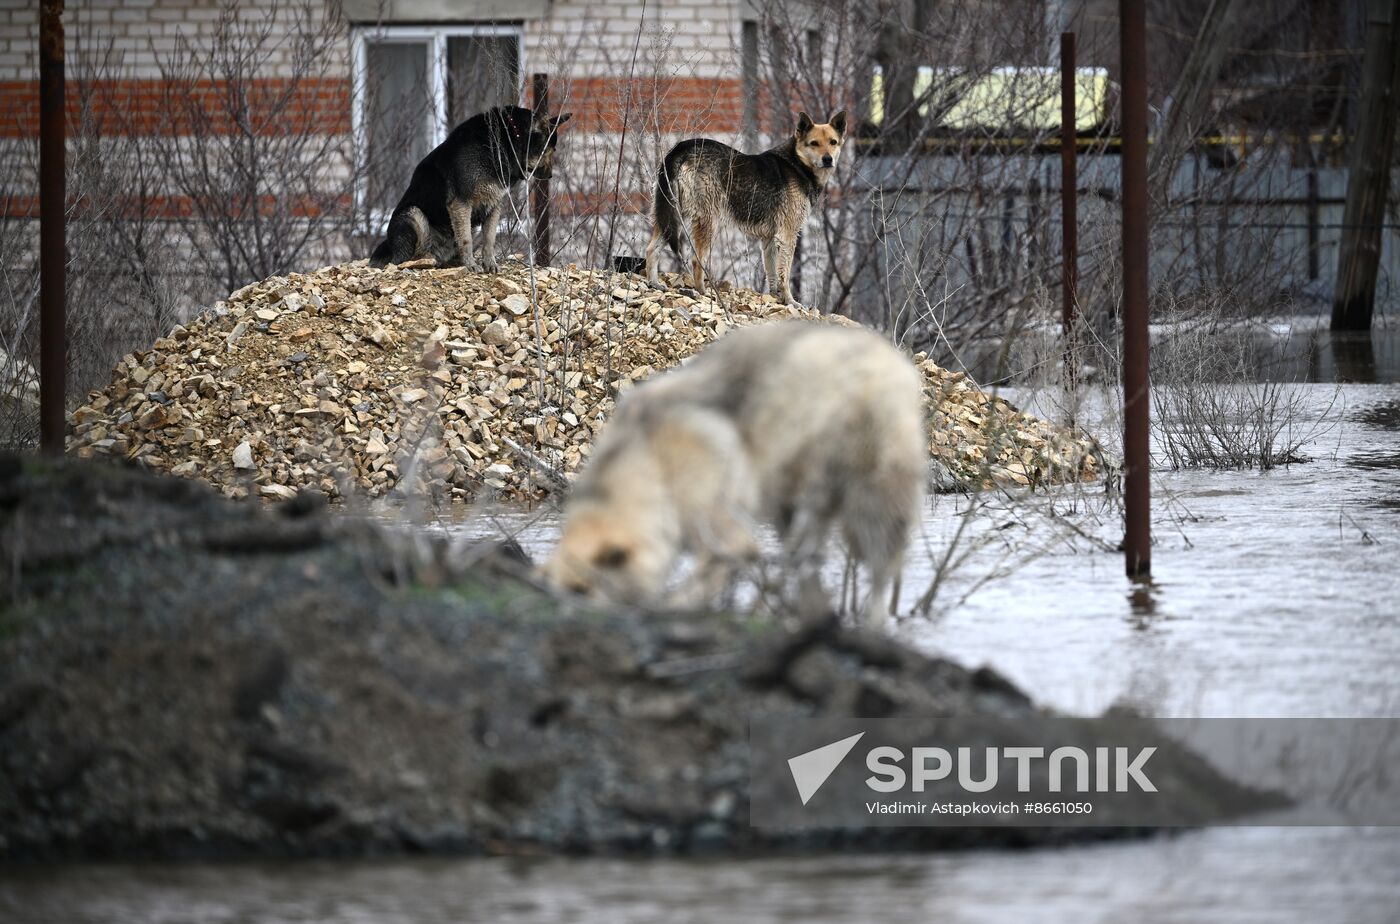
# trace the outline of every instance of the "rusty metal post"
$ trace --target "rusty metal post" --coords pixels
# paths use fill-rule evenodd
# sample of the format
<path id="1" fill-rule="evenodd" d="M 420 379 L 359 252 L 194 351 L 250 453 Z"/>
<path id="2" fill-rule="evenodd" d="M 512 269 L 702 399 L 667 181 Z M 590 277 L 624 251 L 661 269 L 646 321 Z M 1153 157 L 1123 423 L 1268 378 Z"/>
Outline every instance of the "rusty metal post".
<path id="1" fill-rule="evenodd" d="M 1078 273 L 1077 216 L 1077 188 L 1076 73 L 1076 35 L 1065 31 L 1060 38 L 1060 64 L 1062 81 L 1060 151 L 1061 157 L 1062 297 L 1063 301 L 1062 318 L 1064 337 L 1064 358 L 1068 383 L 1072 386 L 1077 380 L 1077 353 L 1075 339 L 1075 321 Z"/>
<path id="2" fill-rule="evenodd" d="M 1121 149 L 1123 294 L 1124 486 L 1126 525 L 1124 544 L 1126 572 L 1130 578 L 1150 578 L 1150 532 L 1148 283 L 1147 98 L 1145 0 L 1120 0 L 1120 32 L 1122 143 Z"/>
<path id="3" fill-rule="evenodd" d="M 532 179 L 531 198 L 532 222 L 534 237 L 534 249 L 536 265 L 544 266 L 550 264 L 552 257 L 550 231 L 551 205 L 550 179 L 536 176 Z M 549 75 L 544 73 L 534 73 L 532 80 L 533 106 L 536 111 L 547 115 L 549 111 Z"/>
<path id="4" fill-rule="evenodd" d="M 65 430 L 66 313 L 65 308 L 65 96 L 63 0 L 41 0 L 39 29 L 40 161 L 39 167 L 40 237 L 40 449 L 47 454 L 60 455 L 64 452 Z"/>

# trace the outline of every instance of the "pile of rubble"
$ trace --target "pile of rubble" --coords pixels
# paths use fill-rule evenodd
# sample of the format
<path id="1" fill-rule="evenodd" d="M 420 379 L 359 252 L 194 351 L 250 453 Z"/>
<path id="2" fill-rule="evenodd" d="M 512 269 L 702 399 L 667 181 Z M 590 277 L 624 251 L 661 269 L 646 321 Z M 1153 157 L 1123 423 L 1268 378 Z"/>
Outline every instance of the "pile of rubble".
<path id="1" fill-rule="evenodd" d="M 735 325 L 819 315 L 740 288 L 701 296 L 671 276 L 666 291 L 653 289 L 637 276 L 576 268 L 533 268 L 511 260 L 494 276 L 413 263 L 377 271 L 361 261 L 254 283 L 235 292 L 191 323 L 118 362 L 112 383 L 72 413 L 69 448 L 79 456 L 108 455 L 217 484 L 229 496 L 289 497 L 309 486 L 336 497 L 352 491 L 379 497 L 399 485 L 428 486 L 462 500 L 488 493 L 511 500 L 531 500 L 566 483 L 583 461 L 621 390 L 691 355 Z M 1018 411 L 919 354 L 931 409 L 931 452 L 956 476 L 966 482 L 1028 484 L 1099 476 L 1094 441 Z M 801 395 L 794 395 L 794 413 L 801 413 Z"/>

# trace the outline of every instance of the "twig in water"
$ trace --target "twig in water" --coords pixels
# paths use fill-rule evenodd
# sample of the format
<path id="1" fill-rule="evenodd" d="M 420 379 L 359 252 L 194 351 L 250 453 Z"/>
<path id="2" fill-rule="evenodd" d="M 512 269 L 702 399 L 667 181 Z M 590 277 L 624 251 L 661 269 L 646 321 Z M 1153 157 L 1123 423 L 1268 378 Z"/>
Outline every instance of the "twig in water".
<path id="1" fill-rule="evenodd" d="M 554 490 L 568 491 L 573 483 L 564 471 L 553 465 L 530 450 L 517 443 L 508 437 L 499 437 L 506 446 L 546 480 Z"/>

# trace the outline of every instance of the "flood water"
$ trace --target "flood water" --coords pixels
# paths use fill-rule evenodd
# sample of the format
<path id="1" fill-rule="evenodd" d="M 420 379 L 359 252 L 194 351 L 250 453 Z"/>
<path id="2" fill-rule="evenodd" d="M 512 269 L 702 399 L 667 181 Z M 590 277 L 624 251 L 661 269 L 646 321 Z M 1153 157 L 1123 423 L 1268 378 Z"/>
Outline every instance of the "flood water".
<path id="1" fill-rule="evenodd" d="M 1101 488 L 1064 492 L 1052 500 L 999 499 L 986 504 L 951 495 L 934 499 L 905 576 L 905 603 L 928 588 L 950 548 L 969 553 L 943 576 L 930 617 L 908 616 L 895 629 L 913 644 L 970 665 L 991 664 L 1045 705 L 1086 715 L 1120 703 L 1163 716 L 1400 716 L 1400 386 L 1396 385 L 1298 385 L 1308 463 L 1268 472 L 1158 471 L 1154 477 L 1154 584 L 1137 586 L 1123 578 L 1121 556 L 1102 547 L 1116 542 L 1121 527 Z M 1400 921 L 1400 828 L 1230 828 L 1182 833 L 1135 842 L 1045 850 L 763 860 L 483 860 L 209 866 L 92 866 L 0 872 L 0 920 L 22 922 L 217 922 L 221 924 L 652 921 L 876 921 L 912 916 L 950 922 L 993 920 L 1183 922 Z M 558 527 L 554 517 L 515 515 L 448 525 L 459 533 L 481 535 L 516 529 L 533 555 L 547 550 Z M 1095 433 L 1112 432 L 1106 409 L 1091 404 L 1080 419 Z M 1008 395 L 1034 406 L 1041 397 Z"/>

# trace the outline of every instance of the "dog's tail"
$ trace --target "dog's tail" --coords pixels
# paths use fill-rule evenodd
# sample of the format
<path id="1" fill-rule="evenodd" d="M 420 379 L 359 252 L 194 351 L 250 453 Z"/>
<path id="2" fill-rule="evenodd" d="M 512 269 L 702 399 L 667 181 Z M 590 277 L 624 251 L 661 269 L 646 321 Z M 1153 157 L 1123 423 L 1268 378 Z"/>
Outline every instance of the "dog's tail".
<path id="1" fill-rule="evenodd" d="M 390 219 L 385 238 L 374 250 L 369 260 L 369 266 L 379 268 L 391 263 L 398 264 L 413 259 L 422 247 L 419 224 L 404 214 L 396 212 Z"/>
<path id="2" fill-rule="evenodd" d="M 658 173 L 657 184 L 653 202 L 653 215 L 656 227 L 677 259 L 681 259 L 682 225 L 677 191 L 674 182 L 674 173 L 678 165 L 675 148 L 665 158 Z"/>

